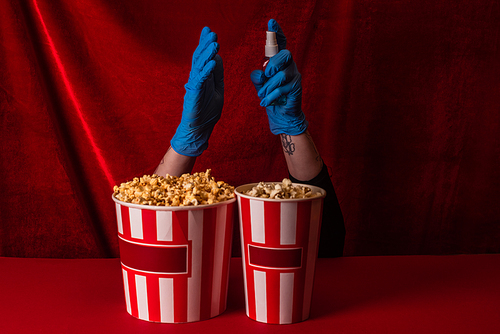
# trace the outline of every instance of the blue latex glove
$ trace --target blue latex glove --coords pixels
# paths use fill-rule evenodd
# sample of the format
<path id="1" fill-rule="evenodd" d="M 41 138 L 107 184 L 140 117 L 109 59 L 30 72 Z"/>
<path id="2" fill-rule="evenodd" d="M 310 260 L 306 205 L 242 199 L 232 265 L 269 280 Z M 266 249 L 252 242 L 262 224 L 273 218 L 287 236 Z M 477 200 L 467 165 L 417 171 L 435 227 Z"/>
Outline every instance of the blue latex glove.
<path id="1" fill-rule="evenodd" d="M 309 127 L 301 108 L 302 96 L 301 75 L 299 72 L 290 52 L 286 49 L 286 39 L 279 24 L 272 18 L 268 23 L 268 30 L 276 33 L 279 53 L 271 58 L 264 72 L 260 70 L 256 70 L 251 73 L 251 80 L 255 87 L 258 95 L 261 100 L 260 105 L 266 108 L 271 132 L 276 135 L 279 134 L 298 135 L 304 132 Z M 277 101 L 281 96 L 286 96 L 286 104 L 282 105 L 278 103 L 271 105 L 273 101 Z"/>
<path id="2" fill-rule="evenodd" d="M 222 59 L 217 53 L 219 49 L 219 45 L 217 42 L 217 35 L 211 31 L 208 27 L 204 27 L 201 33 L 199 44 L 193 55 L 191 72 L 187 83 L 185 86 L 186 93 L 184 97 L 184 102 L 181 122 L 178 127 L 175 134 L 171 140 L 171 147 L 178 153 L 187 156 L 199 156 L 208 146 L 208 140 L 212 132 L 215 125 L 220 118 L 223 106 L 224 96 L 224 75 Z"/>

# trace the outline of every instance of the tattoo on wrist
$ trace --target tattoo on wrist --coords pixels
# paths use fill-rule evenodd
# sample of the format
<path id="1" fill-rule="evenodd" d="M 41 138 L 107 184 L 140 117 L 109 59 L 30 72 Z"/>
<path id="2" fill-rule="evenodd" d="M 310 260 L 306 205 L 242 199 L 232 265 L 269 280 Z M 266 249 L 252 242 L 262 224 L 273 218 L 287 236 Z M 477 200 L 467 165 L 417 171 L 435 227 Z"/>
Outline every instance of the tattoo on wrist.
<path id="1" fill-rule="evenodd" d="M 292 155 L 295 151 L 295 145 L 292 141 L 292 137 L 289 135 L 285 134 L 281 134 L 281 136 L 282 146 L 285 154 Z"/>

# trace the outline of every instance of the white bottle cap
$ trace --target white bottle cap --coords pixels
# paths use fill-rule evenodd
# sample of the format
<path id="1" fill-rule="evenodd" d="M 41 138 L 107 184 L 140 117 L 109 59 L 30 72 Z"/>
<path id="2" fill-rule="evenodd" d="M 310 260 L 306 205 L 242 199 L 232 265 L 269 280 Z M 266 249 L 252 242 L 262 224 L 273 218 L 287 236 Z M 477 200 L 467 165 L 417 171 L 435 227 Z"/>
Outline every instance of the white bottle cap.
<path id="1" fill-rule="evenodd" d="M 278 47 L 276 37 L 276 32 L 266 31 L 266 36 L 265 55 L 267 57 L 271 57 L 277 54 L 278 52 Z"/>

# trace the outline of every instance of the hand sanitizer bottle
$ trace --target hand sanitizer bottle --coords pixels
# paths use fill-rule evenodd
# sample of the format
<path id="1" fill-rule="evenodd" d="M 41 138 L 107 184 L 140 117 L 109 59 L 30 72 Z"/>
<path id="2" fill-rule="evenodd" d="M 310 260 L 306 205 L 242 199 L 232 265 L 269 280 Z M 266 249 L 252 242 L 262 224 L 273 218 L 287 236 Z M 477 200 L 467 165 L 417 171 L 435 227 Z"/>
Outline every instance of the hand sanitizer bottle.
<path id="1" fill-rule="evenodd" d="M 278 47 L 277 43 L 276 34 L 275 32 L 267 31 L 266 32 L 265 57 L 263 63 L 263 69 L 264 73 L 269 62 L 270 58 L 277 54 L 278 52 Z M 271 102 L 271 106 L 280 105 L 286 105 L 287 101 L 286 102 L 286 97 L 287 96 L 283 95 L 276 100 L 272 103 Z"/>

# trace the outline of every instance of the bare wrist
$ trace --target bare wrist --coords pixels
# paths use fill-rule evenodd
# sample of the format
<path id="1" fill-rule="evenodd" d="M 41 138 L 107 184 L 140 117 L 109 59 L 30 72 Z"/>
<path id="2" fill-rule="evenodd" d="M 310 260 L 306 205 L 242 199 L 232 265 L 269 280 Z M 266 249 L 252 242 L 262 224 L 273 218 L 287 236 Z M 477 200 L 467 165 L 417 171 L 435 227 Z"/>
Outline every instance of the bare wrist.
<path id="1" fill-rule="evenodd" d="M 155 174 L 162 176 L 164 176 L 168 174 L 174 176 L 179 176 L 186 173 L 191 173 L 195 163 L 197 157 L 192 157 L 183 155 L 178 153 L 170 147 L 165 154 L 163 158 L 158 166 L 155 171 Z"/>

